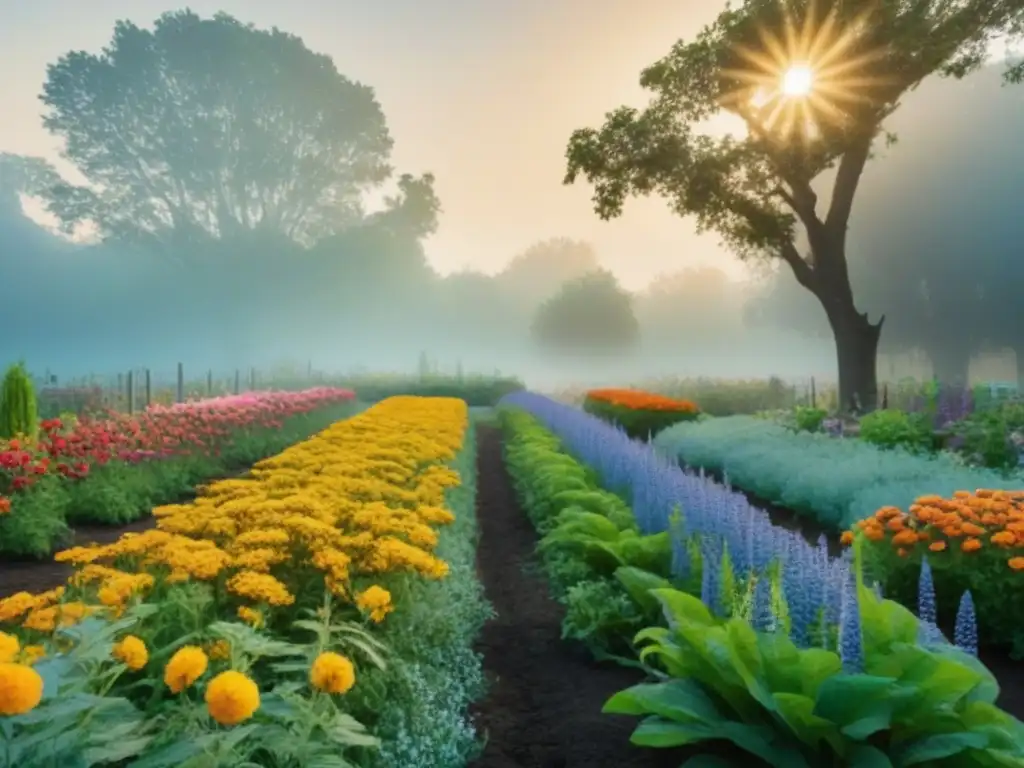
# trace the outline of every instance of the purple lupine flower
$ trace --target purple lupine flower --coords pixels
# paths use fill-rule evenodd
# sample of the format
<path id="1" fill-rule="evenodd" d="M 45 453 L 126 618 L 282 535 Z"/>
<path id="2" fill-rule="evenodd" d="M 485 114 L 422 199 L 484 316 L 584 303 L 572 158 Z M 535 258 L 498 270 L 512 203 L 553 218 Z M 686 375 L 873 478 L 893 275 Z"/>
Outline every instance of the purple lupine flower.
<path id="1" fill-rule="evenodd" d="M 976 616 L 973 600 L 969 589 L 963 594 L 958 608 L 954 632 L 954 644 L 962 650 L 974 656 L 978 655 L 978 634 Z"/>
<path id="2" fill-rule="evenodd" d="M 773 632 L 776 628 L 776 619 L 772 607 L 771 581 L 766 573 L 756 578 L 753 598 L 752 615 L 752 625 L 755 630 L 763 632 Z"/>
<path id="3" fill-rule="evenodd" d="M 718 608 L 721 601 L 721 581 L 720 577 L 721 559 L 721 550 L 717 550 L 710 538 L 705 537 L 701 542 L 701 600 L 714 615 L 722 615 Z"/>
<path id="4" fill-rule="evenodd" d="M 926 558 L 922 558 L 918 588 L 918 617 L 922 622 L 937 623 L 936 598 L 931 568 Z"/>
<path id="5" fill-rule="evenodd" d="M 842 663 L 844 672 L 851 674 L 857 674 L 864 671 L 864 653 L 859 601 L 856 583 L 853 574 L 849 574 L 844 580 L 840 623 L 839 624 L 839 653 Z"/>

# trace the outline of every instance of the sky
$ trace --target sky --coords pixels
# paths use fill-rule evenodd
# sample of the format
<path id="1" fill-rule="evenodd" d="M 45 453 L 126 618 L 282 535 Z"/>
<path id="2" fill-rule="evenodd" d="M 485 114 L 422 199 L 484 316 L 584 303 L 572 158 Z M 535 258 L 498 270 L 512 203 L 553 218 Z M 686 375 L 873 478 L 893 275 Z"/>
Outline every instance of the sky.
<path id="1" fill-rule="evenodd" d="M 693 222 L 675 217 L 660 198 L 630 201 L 621 219 L 602 223 L 592 211 L 589 184 L 562 185 L 569 134 L 576 128 L 601 125 L 605 113 L 623 104 L 643 106 L 647 98 L 638 84 L 640 70 L 664 56 L 678 38 L 690 39 L 725 6 L 717 0 L 521 0 L 509 3 L 472 0 L 217 0 L 193 0 L 187 6 L 204 17 L 222 10 L 259 27 L 276 26 L 301 37 L 310 49 L 330 55 L 341 73 L 375 88 L 395 142 L 393 161 L 397 172 L 433 172 L 444 210 L 439 231 L 426 244 L 429 260 L 442 274 L 467 268 L 493 273 L 536 240 L 552 237 L 580 238 L 593 243 L 601 261 L 629 289 L 641 289 L 660 273 L 716 264 L 737 280 L 746 274 L 736 259 L 719 247 L 716 235 L 696 235 Z M 73 49 L 97 52 L 110 41 L 115 21 L 123 18 L 148 27 L 161 14 L 184 6 L 159 0 L 35 0 L 3 3 L 0 13 L 0 71 L 4 71 L 0 151 L 45 156 L 71 177 L 73 173 L 59 161 L 59 145 L 41 126 L 39 99 L 47 65 Z"/>

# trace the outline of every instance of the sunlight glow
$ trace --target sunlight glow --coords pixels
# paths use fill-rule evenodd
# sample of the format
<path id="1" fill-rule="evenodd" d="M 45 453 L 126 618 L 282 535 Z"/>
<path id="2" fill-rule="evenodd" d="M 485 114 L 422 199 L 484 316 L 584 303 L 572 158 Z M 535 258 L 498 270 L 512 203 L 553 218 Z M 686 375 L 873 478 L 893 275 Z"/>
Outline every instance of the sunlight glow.
<path id="1" fill-rule="evenodd" d="M 814 74 L 811 68 L 806 65 L 801 64 L 790 66 L 784 73 L 781 86 L 782 93 L 791 97 L 802 97 L 807 96 L 811 93 L 814 83 Z"/>
<path id="2" fill-rule="evenodd" d="M 830 129 L 844 129 L 865 107 L 870 112 L 880 97 L 885 100 L 883 89 L 894 82 L 877 74 L 886 56 L 885 50 L 870 45 L 867 41 L 872 29 L 871 9 L 856 17 L 841 17 L 845 6 L 834 4 L 824 18 L 818 11 L 819 0 L 809 0 L 796 15 L 791 4 L 782 1 L 780 17 L 770 24 L 757 28 L 753 39 L 735 43 L 731 48 L 737 59 L 736 64 L 723 70 L 721 103 L 727 109 L 743 118 L 749 130 L 762 135 L 769 133 L 784 140 L 796 139 L 804 143 L 814 142 Z"/>

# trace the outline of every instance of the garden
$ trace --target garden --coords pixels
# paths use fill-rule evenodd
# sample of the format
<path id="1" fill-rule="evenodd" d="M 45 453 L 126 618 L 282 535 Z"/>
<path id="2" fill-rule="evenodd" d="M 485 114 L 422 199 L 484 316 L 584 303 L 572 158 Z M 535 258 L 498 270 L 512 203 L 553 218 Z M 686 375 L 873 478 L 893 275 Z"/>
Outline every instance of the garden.
<path id="1" fill-rule="evenodd" d="M 261 392 L 152 406 L 134 415 L 103 413 L 39 420 L 23 368 L 12 366 L 4 381 L 0 599 L 0 766 L 438 766 L 776 766 L 1024 766 L 1020 618 L 1024 501 L 1013 471 L 955 459 L 948 448 L 877 444 L 865 434 L 797 424 L 799 411 L 709 416 L 697 401 L 633 388 L 592 390 L 574 405 L 506 384 L 459 393 L 457 381 L 394 380 L 383 388 Z"/>

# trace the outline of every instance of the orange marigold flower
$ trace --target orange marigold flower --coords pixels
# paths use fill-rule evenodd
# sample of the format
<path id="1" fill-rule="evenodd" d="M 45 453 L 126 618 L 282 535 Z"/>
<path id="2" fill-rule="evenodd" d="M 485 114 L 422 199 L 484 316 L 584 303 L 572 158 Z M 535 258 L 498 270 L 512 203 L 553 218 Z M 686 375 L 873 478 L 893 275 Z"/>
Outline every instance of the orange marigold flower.
<path id="1" fill-rule="evenodd" d="M 1024 570 L 1024 557 L 1014 557 L 1009 560 L 1008 564 L 1010 568 L 1016 571 Z"/>
<path id="2" fill-rule="evenodd" d="M 1016 543 L 1016 537 L 1012 532 L 1006 531 L 1001 531 L 994 534 L 990 538 L 990 542 L 996 546 L 1005 547 L 1013 547 Z"/>
<path id="3" fill-rule="evenodd" d="M 946 542 L 941 540 L 933 542 L 929 546 L 929 550 L 935 552 L 939 552 L 945 550 L 947 546 Z"/>
<path id="4" fill-rule="evenodd" d="M 961 550 L 965 552 L 971 552 L 976 551 L 982 548 L 982 542 L 977 538 L 971 537 L 964 540 L 961 545 Z"/>
<path id="5" fill-rule="evenodd" d="M 853 543 L 854 539 L 854 535 L 852 531 L 844 531 L 841 536 L 840 541 L 842 545 L 847 546 Z"/>
<path id="6" fill-rule="evenodd" d="M 903 547 L 908 546 L 912 546 L 918 542 L 917 532 L 906 528 L 895 535 L 892 540 L 893 545 Z"/>
<path id="7" fill-rule="evenodd" d="M 961 529 L 963 533 L 973 537 L 984 535 L 987 531 L 983 528 L 973 523 L 967 522 L 962 525 Z"/>

